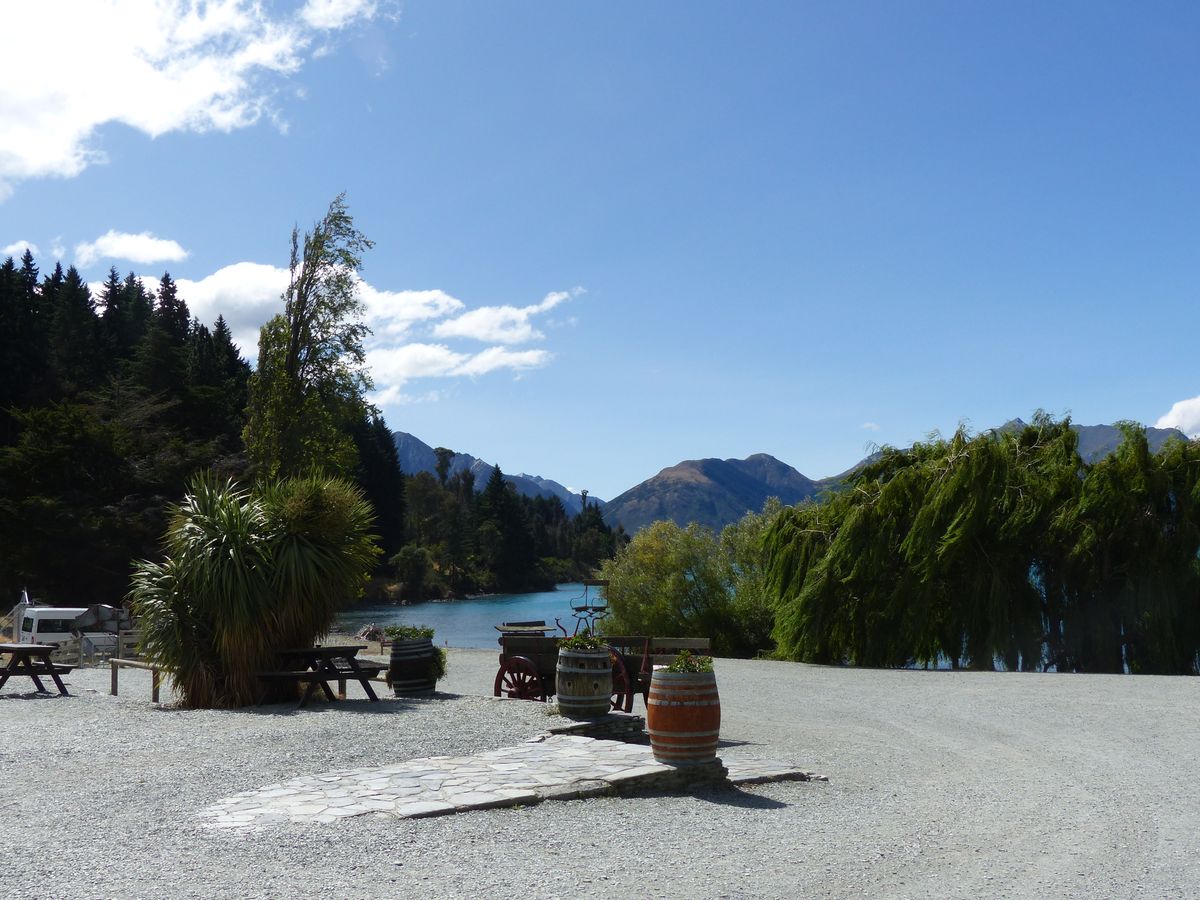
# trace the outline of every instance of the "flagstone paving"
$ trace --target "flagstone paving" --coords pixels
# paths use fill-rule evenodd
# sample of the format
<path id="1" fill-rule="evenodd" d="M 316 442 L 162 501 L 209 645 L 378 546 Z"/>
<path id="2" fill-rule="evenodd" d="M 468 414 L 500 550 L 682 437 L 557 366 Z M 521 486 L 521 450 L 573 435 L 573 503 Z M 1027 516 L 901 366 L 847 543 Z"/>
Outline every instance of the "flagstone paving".
<path id="1" fill-rule="evenodd" d="M 533 804 L 550 799 L 572 799 L 649 785 L 686 782 L 690 771 L 700 776 L 703 769 L 678 768 L 655 761 L 649 746 L 570 735 L 546 735 L 518 745 L 464 757 L 426 757 L 388 766 L 338 771 L 302 777 L 222 799 L 200 814 L 208 827 L 247 830 L 288 823 L 331 823 L 346 817 L 365 815 L 413 818 L 495 807 Z M 736 784 L 783 780 L 826 780 L 783 763 L 738 756 L 708 770 Z"/>

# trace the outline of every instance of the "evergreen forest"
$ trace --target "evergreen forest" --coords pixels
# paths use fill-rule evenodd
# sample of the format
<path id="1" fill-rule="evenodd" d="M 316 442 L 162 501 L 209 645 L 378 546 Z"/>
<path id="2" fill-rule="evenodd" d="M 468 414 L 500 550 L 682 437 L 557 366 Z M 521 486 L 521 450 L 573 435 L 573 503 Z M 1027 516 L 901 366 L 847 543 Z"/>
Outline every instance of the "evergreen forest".
<path id="1" fill-rule="evenodd" d="M 334 248 L 327 273 L 312 263 L 305 269 L 293 234 L 293 283 L 284 297 L 285 312 L 263 327 L 256 373 L 243 357 L 224 318 L 205 324 L 193 316 L 168 272 L 152 292 L 133 272 L 123 277 L 114 267 L 98 288 L 85 283 L 75 267 L 42 272 L 29 251 L 0 265 L 0 599 L 15 602 L 24 587 L 37 599 L 65 605 L 119 604 L 129 590 L 133 561 L 160 559 L 169 517 L 197 472 L 248 485 L 317 470 L 351 479 L 372 506 L 372 531 L 381 550 L 376 581 L 407 600 L 475 591 L 528 589 L 586 575 L 614 550 L 621 537 L 603 523 L 594 504 L 572 519 L 558 501 L 520 497 L 500 475 L 477 492 L 467 475 L 448 479 L 401 473 L 390 429 L 379 412 L 362 398 L 370 377 L 344 360 L 361 363 L 364 326 L 352 317 L 353 303 L 332 312 L 349 323 L 344 331 L 306 347 L 288 335 L 313 333 L 304 316 L 316 316 L 305 298 L 344 296 L 346 272 L 358 269 L 353 252 L 371 245 L 354 230 L 340 197 L 303 247 Z M 288 394 L 291 384 L 303 384 L 304 393 Z"/>

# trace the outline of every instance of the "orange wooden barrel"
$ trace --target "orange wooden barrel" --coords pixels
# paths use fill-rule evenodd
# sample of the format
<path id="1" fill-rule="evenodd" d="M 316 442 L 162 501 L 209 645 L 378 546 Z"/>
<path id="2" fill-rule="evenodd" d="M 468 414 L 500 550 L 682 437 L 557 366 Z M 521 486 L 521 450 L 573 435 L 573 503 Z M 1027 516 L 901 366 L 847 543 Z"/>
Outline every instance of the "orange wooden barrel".
<path id="1" fill-rule="evenodd" d="M 715 759 L 719 737 L 720 719 L 720 703 L 714 673 L 673 673 L 657 668 L 652 675 L 647 704 L 647 727 L 655 760 L 674 765 L 684 765 L 708 762 Z"/>

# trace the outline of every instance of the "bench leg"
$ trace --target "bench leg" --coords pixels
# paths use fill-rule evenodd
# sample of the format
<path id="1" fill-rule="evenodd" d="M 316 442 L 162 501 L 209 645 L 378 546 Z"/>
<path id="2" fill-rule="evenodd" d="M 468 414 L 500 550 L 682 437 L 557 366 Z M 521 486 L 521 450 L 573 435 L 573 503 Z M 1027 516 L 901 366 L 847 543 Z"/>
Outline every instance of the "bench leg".
<path id="1" fill-rule="evenodd" d="M 346 690 L 346 679 L 342 678 L 338 678 L 338 698 L 345 701 L 347 695 Z"/>

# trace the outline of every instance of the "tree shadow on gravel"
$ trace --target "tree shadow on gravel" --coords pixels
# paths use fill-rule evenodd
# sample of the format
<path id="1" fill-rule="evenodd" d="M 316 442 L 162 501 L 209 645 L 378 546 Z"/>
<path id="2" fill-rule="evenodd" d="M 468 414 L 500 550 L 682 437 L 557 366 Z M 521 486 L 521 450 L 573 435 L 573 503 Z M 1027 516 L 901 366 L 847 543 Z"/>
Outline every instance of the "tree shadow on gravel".
<path id="1" fill-rule="evenodd" d="M 728 785 L 694 792 L 693 795 L 698 799 L 718 805 L 757 810 L 770 810 L 787 808 L 789 804 L 746 791 L 736 785 Z"/>
<path id="2" fill-rule="evenodd" d="M 746 791 L 736 785 L 724 784 L 725 785 L 700 786 L 689 789 L 665 790 L 648 788 L 644 789 L 632 789 L 622 792 L 623 796 L 638 798 L 671 797 L 690 797 L 700 801 L 717 805 L 758 810 L 770 810 L 787 808 L 789 804 Z"/>
<path id="3" fill-rule="evenodd" d="M 461 699 L 464 695 L 445 692 L 436 692 L 428 697 L 393 697 L 389 695 L 381 696 L 378 702 L 369 701 L 365 696 L 356 696 L 343 700 L 330 701 L 324 698 L 312 697 L 306 706 L 300 707 L 291 701 L 230 709 L 226 712 L 256 715 L 298 715 L 327 711 L 335 711 L 358 715 L 390 715 L 407 710 L 438 703 L 440 701 Z"/>

